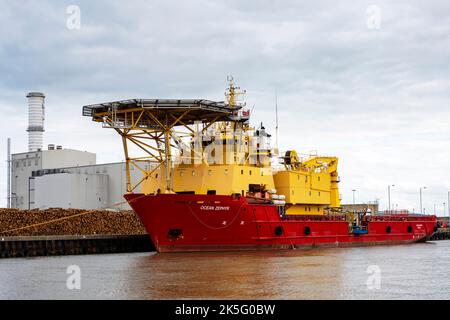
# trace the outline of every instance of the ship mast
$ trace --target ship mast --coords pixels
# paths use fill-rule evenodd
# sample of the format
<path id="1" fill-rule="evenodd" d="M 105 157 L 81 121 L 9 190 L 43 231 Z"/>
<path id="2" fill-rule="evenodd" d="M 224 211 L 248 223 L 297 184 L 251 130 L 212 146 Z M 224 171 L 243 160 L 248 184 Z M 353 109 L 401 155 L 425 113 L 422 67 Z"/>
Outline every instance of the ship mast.
<path id="1" fill-rule="evenodd" d="M 233 118 L 230 127 L 232 129 L 233 141 L 237 140 L 236 139 L 236 130 L 239 129 L 241 130 L 239 140 L 243 139 L 243 132 L 246 127 L 246 121 L 242 121 L 243 119 L 243 113 L 239 114 L 239 110 L 245 106 L 246 106 L 246 102 L 240 102 L 244 100 L 242 97 L 240 100 L 240 96 L 244 96 L 246 94 L 246 90 L 241 90 L 240 86 L 236 88 L 233 76 L 229 75 L 227 78 L 229 85 L 225 94 L 228 104 L 233 110 Z M 237 144 L 234 144 L 233 147 L 234 158 L 236 159 L 236 154 L 239 152 Z M 250 114 L 247 109 L 246 117 L 248 118 Z"/>
<path id="2" fill-rule="evenodd" d="M 246 90 L 241 90 L 240 86 L 236 88 L 233 76 L 227 76 L 227 80 L 229 83 L 229 87 L 228 87 L 226 92 L 225 93 L 228 103 L 229 106 L 234 109 L 239 109 L 247 105 L 246 104 L 245 102 L 239 102 L 243 100 L 244 99 L 239 99 L 240 96 L 244 96 L 246 94 Z"/>
<path id="3" fill-rule="evenodd" d="M 276 120 L 275 141 L 275 147 L 276 153 L 278 156 L 278 134 L 278 114 L 277 91 L 275 91 L 275 104 Z"/>

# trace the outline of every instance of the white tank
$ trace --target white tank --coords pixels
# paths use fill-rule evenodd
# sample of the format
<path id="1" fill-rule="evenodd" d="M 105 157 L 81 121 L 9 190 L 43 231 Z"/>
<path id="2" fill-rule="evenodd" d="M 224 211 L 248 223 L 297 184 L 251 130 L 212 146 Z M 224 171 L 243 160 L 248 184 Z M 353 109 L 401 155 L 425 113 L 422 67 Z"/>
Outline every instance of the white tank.
<path id="1" fill-rule="evenodd" d="M 44 104 L 45 96 L 43 93 L 37 92 L 31 92 L 27 94 L 28 102 L 28 126 L 27 130 L 28 134 L 28 148 L 29 152 L 34 151 L 42 150 L 43 146 L 44 119 L 45 112 L 45 108 Z"/>

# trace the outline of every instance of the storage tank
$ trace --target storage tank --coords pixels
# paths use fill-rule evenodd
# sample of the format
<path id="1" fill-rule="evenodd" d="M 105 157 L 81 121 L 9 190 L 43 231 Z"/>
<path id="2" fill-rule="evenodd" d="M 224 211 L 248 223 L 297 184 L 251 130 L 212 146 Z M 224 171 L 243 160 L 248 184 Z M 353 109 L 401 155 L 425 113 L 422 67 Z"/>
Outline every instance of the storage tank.
<path id="1" fill-rule="evenodd" d="M 28 148 L 29 152 L 35 151 L 42 150 L 43 144 L 44 120 L 45 108 L 44 104 L 45 96 L 43 93 L 37 92 L 31 92 L 27 94 L 28 102 L 28 126 L 27 130 L 28 134 Z"/>

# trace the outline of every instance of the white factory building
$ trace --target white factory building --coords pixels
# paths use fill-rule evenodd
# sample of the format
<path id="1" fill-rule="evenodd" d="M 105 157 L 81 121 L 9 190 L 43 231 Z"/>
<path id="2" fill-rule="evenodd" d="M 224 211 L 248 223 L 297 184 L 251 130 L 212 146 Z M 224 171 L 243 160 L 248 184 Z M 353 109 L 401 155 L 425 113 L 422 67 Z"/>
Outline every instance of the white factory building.
<path id="1" fill-rule="evenodd" d="M 69 149 L 49 144 L 45 150 L 42 146 L 42 135 L 44 131 L 44 94 L 34 92 L 27 95 L 30 115 L 30 124 L 28 128 L 29 140 L 29 152 L 8 155 L 8 206 L 12 208 L 23 209 L 74 208 L 79 209 L 97 209 L 108 208 L 116 210 L 127 210 L 131 208 L 124 201 L 123 195 L 126 191 L 126 171 L 124 162 L 103 164 L 96 164 L 96 153 Z M 136 182 L 142 179 L 142 172 L 131 169 L 132 181 Z"/>

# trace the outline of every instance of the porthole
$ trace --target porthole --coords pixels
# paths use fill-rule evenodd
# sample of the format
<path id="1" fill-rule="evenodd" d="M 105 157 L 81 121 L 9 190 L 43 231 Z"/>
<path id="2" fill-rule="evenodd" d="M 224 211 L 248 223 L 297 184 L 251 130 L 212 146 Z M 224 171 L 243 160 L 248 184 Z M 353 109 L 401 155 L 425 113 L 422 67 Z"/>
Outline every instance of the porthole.
<path id="1" fill-rule="evenodd" d="M 311 231 L 310 227 L 309 226 L 305 226 L 304 229 L 304 235 L 310 235 Z"/>
<path id="2" fill-rule="evenodd" d="M 283 232 L 283 230 L 282 226 L 277 226 L 275 229 L 275 235 L 277 236 L 281 236 Z"/>

